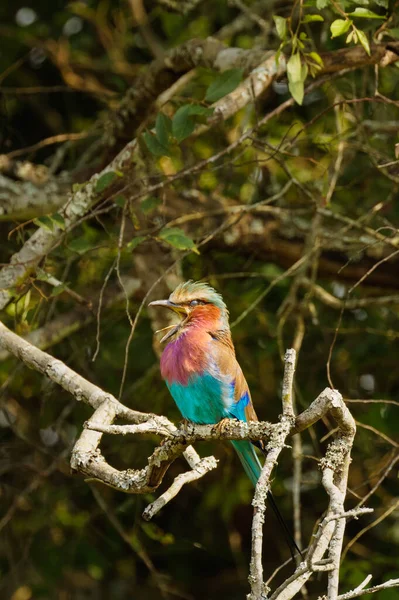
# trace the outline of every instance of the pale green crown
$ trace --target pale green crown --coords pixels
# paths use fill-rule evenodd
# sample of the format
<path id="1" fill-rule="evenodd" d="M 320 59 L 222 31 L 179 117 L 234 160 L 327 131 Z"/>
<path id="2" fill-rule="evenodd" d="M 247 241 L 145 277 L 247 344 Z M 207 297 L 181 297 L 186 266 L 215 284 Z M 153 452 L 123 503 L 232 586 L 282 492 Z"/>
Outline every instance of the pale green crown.
<path id="1" fill-rule="evenodd" d="M 197 282 L 190 280 L 177 286 L 168 299 L 177 304 L 188 302 L 195 300 L 202 300 L 213 304 L 228 315 L 228 310 L 220 293 L 219 293 L 207 283 Z"/>

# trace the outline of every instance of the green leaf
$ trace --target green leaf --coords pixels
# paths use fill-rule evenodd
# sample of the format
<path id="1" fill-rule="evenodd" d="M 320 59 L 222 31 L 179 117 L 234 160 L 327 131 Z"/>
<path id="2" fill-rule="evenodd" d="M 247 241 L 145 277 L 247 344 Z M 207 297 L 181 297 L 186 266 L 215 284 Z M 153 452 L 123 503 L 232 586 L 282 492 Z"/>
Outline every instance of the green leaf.
<path id="1" fill-rule="evenodd" d="M 198 254 L 200 253 L 197 248 L 192 239 L 187 236 L 184 231 L 179 228 L 163 228 L 158 235 L 158 238 L 176 248 L 180 250 L 191 250 Z"/>
<path id="2" fill-rule="evenodd" d="M 60 295 L 63 291 L 64 292 L 67 287 L 67 285 L 65 284 L 61 284 L 54 287 L 53 288 L 51 294 L 52 297 Z"/>
<path id="3" fill-rule="evenodd" d="M 207 117 L 212 115 L 214 111 L 215 110 L 211 107 L 206 107 L 199 105 L 195 104 L 191 104 L 189 105 L 185 105 L 179 108 L 184 108 L 190 116 L 196 115 L 200 116 L 204 116 Z"/>
<path id="4" fill-rule="evenodd" d="M 356 30 L 359 40 L 360 44 L 361 44 L 368 55 L 370 56 L 370 48 L 367 36 L 364 31 L 357 29 L 357 32 Z"/>
<path id="5" fill-rule="evenodd" d="M 299 51 L 295 54 L 291 55 L 288 61 L 287 66 L 287 73 L 289 82 L 297 82 L 302 80 L 302 76 L 301 61 Z"/>
<path id="6" fill-rule="evenodd" d="M 84 237 L 82 237 L 71 240 L 68 245 L 69 249 L 70 249 L 76 252 L 81 255 L 93 247 L 93 244 L 88 240 Z"/>
<path id="7" fill-rule="evenodd" d="M 187 107 L 181 107 L 174 115 L 172 128 L 173 134 L 177 141 L 179 143 L 191 135 L 195 127 L 195 123 L 193 119 L 189 116 L 188 112 L 182 109 Z"/>
<path id="8" fill-rule="evenodd" d="M 143 213 L 146 214 L 150 213 L 153 210 L 162 202 L 160 198 L 152 196 L 149 196 L 140 203 L 140 207 Z"/>
<path id="9" fill-rule="evenodd" d="M 179 143 L 189 136 L 193 131 L 195 126 L 195 122 L 192 116 L 209 116 L 213 113 L 213 109 L 194 104 L 188 104 L 180 107 L 176 112 L 173 118 L 172 125 L 172 132 L 174 136 Z"/>
<path id="10" fill-rule="evenodd" d="M 126 245 L 128 246 L 126 246 L 128 250 L 132 251 L 139 245 L 147 239 L 147 237 L 145 236 L 136 236 Z"/>
<path id="11" fill-rule="evenodd" d="M 273 18 L 275 22 L 277 33 L 280 39 L 284 41 L 286 37 L 287 26 L 286 25 L 286 19 L 280 16 L 275 15 Z"/>
<path id="12" fill-rule="evenodd" d="M 161 112 L 157 115 L 155 127 L 156 132 L 156 136 L 159 142 L 166 148 L 168 147 L 169 143 L 169 138 L 172 132 L 172 122 L 170 118 Z"/>
<path id="13" fill-rule="evenodd" d="M 52 219 L 48 216 L 44 215 L 44 216 L 33 219 L 33 223 L 37 226 L 52 232 L 54 231 L 54 224 Z"/>
<path id="14" fill-rule="evenodd" d="M 207 117 L 213 114 L 213 108 L 208 108 L 204 106 L 200 106 L 199 104 L 185 104 L 177 109 L 173 118 L 172 125 L 172 132 L 174 136 L 179 143 L 186 139 L 194 131 L 195 123 L 194 119 L 192 117 L 197 115 L 201 117 Z"/>
<path id="15" fill-rule="evenodd" d="M 50 219 L 62 230 L 64 231 L 65 229 L 65 220 L 63 216 L 61 214 L 57 213 L 52 213 L 54 214 L 50 215 Z"/>
<path id="16" fill-rule="evenodd" d="M 308 56 L 317 64 L 321 67 L 323 67 L 323 61 L 319 54 L 315 52 L 310 52 Z"/>
<path id="17" fill-rule="evenodd" d="M 143 138 L 148 149 L 152 154 L 158 157 L 165 156 L 170 156 L 169 149 L 160 142 L 154 133 L 148 131 L 143 134 Z"/>
<path id="18" fill-rule="evenodd" d="M 365 8 L 359 7 L 357 7 L 352 13 L 348 13 L 349 16 L 358 17 L 356 18 L 376 19 L 385 19 L 385 16 L 376 14 L 376 13 Z"/>
<path id="19" fill-rule="evenodd" d="M 52 275 L 51 274 L 44 271 L 43 269 L 39 268 L 36 271 L 36 279 L 40 281 L 43 281 L 48 282 L 52 277 Z"/>
<path id="20" fill-rule="evenodd" d="M 395 39 L 399 39 L 399 26 L 398 28 L 386 29 L 385 32 Z"/>
<path id="21" fill-rule="evenodd" d="M 321 15 L 315 14 L 308 14 L 307 16 L 306 14 L 302 20 L 302 23 L 317 22 L 323 22 L 324 20 L 324 19 Z"/>
<path id="22" fill-rule="evenodd" d="M 329 2 L 329 0 L 316 0 L 316 6 L 318 10 L 322 10 L 322 9 L 326 8 Z"/>
<path id="23" fill-rule="evenodd" d="M 114 203 L 121 207 L 122 208 L 125 206 L 126 202 L 126 198 L 122 195 L 118 195 L 114 200 Z"/>
<path id="24" fill-rule="evenodd" d="M 208 88 L 206 93 L 205 100 L 212 103 L 217 101 L 237 88 L 241 81 L 242 81 L 243 73 L 242 69 L 231 69 L 223 72 L 214 80 Z"/>
<path id="25" fill-rule="evenodd" d="M 101 193 L 106 190 L 105 189 L 111 185 L 114 180 L 118 177 L 117 173 L 113 171 L 109 171 L 100 176 L 96 183 L 95 188 L 95 192 L 97 193 Z"/>
<path id="26" fill-rule="evenodd" d="M 353 22 L 350 20 L 337 19 L 331 24 L 330 29 L 332 34 L 332 38 L 342 35 L 347 32 Z"/>
<path id="27" fill-rule="evenodd" d="M 289 90 L 292 96 L 296 102 L 300 105 L 302 105 L 303 100 L 304 96 L 304 81 L 298 81 L 294 82 L 289 82 Z"/>

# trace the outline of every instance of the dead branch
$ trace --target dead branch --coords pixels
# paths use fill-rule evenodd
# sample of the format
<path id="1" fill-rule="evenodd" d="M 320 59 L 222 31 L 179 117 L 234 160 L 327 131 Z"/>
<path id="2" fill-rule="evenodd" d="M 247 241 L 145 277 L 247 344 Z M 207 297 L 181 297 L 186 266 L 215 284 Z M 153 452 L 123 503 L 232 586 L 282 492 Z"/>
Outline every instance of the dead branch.
<path id="1" fill-rule="evenodd" d="M 190 444 L 204 439 L 246 439 L 267 441 L 267 456 L 255 491 L 250 583 L 251 587 L 250 600 L 265 598 L 266 589 L 263 580 L 262 557 L 262 526 L 264 521 L 265 501 L 273 468 L 288 436 L 304 430 L 325 416 L 333 418 L 337 425 L 337 435 L 329 445 L 321 464 L 323 485 L 329 498 L 328 510 L 308 548 L 305 558 L 292 575 L 271 595 L 270 600 L 291 600 L 316 570 L 324 570 L 329 572 L 328 600 L 338 600 L 338 578 L 343 536 L 347 518 L 360 515 L 369 510 L 360 507 L 346 513 L 344 509 L 351 449 L 356 429 L 355 423 L 339 392 L 327 388 L 295 420 L 292 408 L 292 387 L 295 359 L 294 349 L 287 352 L 283 391 L 283 414 L 278 424 L 262 422 L 245 423 L 231 420 L 222 431 L 211 425 L 196 425 L 189 423 L 177 428 L 166 418 L 129 409 L 114 398 L 70 369 L 63 363 L 31 345 L 0 323 L 0 345 L 30 367 L 42 373 L 80 400 L 92 406 L 95 411 L 75 445 L 71 460 L 72 468 L 113 487 L 129 493 L 145 493 L 158 487 L 171 463 L 184 453 L 191 470 L 178 476 L 167 491 L 146 509 L 145 518 L 149 519 L 177 494 L 185 483 L 198 479 L 217 466 L 214 456 L 200 459 Z M 143 469 L 119 471 L 106 462 L 99 447 L 103 433 L 122 434 L 155 434 L 165 440 L 156 448 Z M 130 425 L 112 425 L 115 418 L 122 418 L 133 423 Z"/>

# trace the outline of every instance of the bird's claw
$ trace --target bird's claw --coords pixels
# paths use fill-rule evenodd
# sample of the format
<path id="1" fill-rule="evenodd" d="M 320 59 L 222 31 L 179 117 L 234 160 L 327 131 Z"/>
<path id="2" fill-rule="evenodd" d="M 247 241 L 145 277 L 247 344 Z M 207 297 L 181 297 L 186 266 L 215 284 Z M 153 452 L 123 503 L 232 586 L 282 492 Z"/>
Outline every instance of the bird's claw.
<path id="1" fill-rule="evenodd" d="M 184 418 L 179 424 L 179 430 L 180 434 L 186 437 L 190 437 L 190 435 L 193 435 L 194 431 L 195 424 L 191 421 L 187 419 Z"/>
<path id="2" fill-rule="evenodd" d="M 220 421 L 214 425 L 213 430 L 216 433 L 221 434 L 225 431 L 226 427 L 230 422 L 230 419 L 226 417 L 227 418 L 224 418 Z"/>

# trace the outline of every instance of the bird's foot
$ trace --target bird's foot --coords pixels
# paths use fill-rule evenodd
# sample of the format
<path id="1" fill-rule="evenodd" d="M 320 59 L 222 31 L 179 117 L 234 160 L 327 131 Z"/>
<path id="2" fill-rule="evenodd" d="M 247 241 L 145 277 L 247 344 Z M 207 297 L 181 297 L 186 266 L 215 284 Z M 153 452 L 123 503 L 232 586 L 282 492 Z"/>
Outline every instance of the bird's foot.
<path id="1" fill-rule="evenodd" d="M 184 418 L 179 423 L 179 431 L 183 436 L 187 436 L 188 437 L 193 434 L 195 425 L 192 421 L 189 420 Z"/>
<path id="2" fill-rule="evenodd" d="M 231 420 L 230 418 L 224 418 L 216 424 L 214 425 L 213 430 L 215 433 L 222 434 L 226 428 L 227 425 L 230 424 Z"/>

